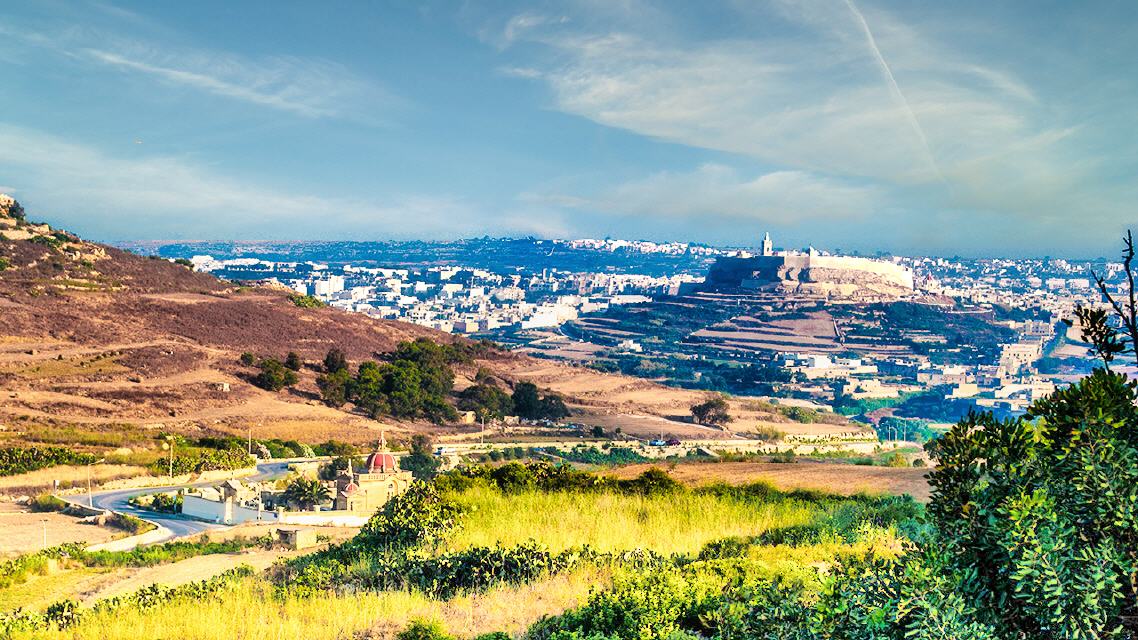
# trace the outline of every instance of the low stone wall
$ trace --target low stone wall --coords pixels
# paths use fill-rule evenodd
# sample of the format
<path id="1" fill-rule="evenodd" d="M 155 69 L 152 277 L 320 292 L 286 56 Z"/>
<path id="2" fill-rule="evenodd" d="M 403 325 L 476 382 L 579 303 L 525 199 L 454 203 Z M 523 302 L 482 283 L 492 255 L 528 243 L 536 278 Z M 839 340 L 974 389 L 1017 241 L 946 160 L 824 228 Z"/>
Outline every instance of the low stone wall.
<path id="1" fill-rule="evenodd" d="M 172 537 L 172 532 L 168 529 L 158 525 L 157 528 L 142 534 L 137 535 L 88 546 L 86 551 L 128 551 L 140 546 L 166 541 Z"/>
<path id="2" fill-rule="evenodd" d="M 280 510 L 277 514 L 277 524 L 284 524 L 349 527 L 362 527 L 369 519 L 369 515 L 351 511 L 288 512 Z"/>
<path id="3" fill-rule="evenodd" d="M 166 476 L 145 476 L 108 482 L 100 486 L 99 491 L 171 486 L 205 482 L 221 481 L 236 478 L 246 477 L 257 473 L 256 467 L 251 467 L 246 469 L 209 471 L 198 474 L 186 474 L 172 477 Z"/>

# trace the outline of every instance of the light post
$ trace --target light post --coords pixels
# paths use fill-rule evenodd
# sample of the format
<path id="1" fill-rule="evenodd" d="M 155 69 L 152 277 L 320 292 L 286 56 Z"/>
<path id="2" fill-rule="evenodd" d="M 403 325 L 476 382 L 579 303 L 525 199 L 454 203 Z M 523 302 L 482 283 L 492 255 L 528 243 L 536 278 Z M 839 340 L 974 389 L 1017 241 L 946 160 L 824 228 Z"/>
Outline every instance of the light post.
<path id="1" fill-rule="evenodd" d="M 172 434 L 165 437 L 166 442 L 164 442 L 162 446 L 164 450 L 168 450 L 169 452 L 168 473 L 172 482 L 173 477 L 173 468 L 174 446 L 175 438 Z"/>
<path id="2" fill-rule="evenodd" d="M 92 481 L 92 466 L 105 462 L 105 459 L 100 459 L 87 465 L 87 484 L 88 502 L 88 506 L 93 508 Z"/>
<path id="3" fill-rule="evenodd" d="M 43 540 L 42 541 L 42 548 L 46 550 L 47 548 L 47 526 L 48 520 L 46 517 L 41 519 Z"/>

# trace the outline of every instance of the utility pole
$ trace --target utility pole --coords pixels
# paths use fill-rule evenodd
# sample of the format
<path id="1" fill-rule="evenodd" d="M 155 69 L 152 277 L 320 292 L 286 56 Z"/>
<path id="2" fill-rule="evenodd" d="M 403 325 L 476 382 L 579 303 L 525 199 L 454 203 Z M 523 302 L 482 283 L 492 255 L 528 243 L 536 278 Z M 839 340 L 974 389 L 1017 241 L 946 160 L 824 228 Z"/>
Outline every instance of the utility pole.
<path id="1" fill-rule="evenodd" d="M 92 467 L 105 461 L 105 459 L 100 459 L 87 465 L 87 482 L 88 502 L 88 506 L 93 508 L 92 483 Z"/>
<path id="2" fill-rule="evenodd" d="M 48 518 L 42 518 L 41 520 L 43 533 L 42 548 L 46 550 L 47 548 L 47 528 Z"/>
<path id="3" fill-rule="evenodd" d="M 169 450 L 169 455 L 168 470 L 169 476 L 172 482 L 173 476 L 173 467 L 174 445 L 174 435 L 166 435 L 166 443 L 163 444 L 163 447 Z"/>
<path id="4" fill-rule="evenodd" d="M 251 423 L 248 427 L 248 445 L 247 454 L 251 456 L 252 454 L 252 448 L 251 427 Z"/>

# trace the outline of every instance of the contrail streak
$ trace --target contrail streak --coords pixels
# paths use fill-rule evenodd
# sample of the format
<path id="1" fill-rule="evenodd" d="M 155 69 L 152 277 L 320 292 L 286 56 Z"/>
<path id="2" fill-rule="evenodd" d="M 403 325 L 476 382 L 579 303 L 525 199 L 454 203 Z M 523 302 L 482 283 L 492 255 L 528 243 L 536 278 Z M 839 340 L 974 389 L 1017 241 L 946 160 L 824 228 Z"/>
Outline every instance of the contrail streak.
<path id="1" fill-rule="evenodd" d="M 941 182 L 946 181 L 933 155 L 926 136 L 915 113 L 900 88 L 891 69 L 882 54 L 864 16 L 852 0 L 844 0 L 848 7 L 859 22 L 868 44 L 887 82 L 891 93 L 904 110 L 911 127 L 920 141 L 929 164 L 936 174 Z"/>

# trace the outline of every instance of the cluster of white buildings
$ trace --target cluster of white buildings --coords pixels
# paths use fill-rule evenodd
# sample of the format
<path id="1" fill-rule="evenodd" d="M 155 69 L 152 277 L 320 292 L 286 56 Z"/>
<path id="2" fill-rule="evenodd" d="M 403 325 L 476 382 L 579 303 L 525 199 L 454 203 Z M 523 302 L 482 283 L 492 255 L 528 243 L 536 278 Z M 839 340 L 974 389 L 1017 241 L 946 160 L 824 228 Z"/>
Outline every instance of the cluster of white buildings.
<path id="1" fill-rule="evenodd" d="M 612 306 L 649 302 L 653 295 L 674 294 L 686 283 L 700 281 L 698 277 L 685 274 L 658 277 L 638 274 L 565 272 L 546 270 L 539 274 L 498 274 L 482 269 L 454 266 L 442 266 L 419 269 L 377 268 L 348 265 L 333 268 L 319 263 L 279 263 L 251 258 L 217 260 L 209 256 L 194 256 L 191 260 L 196 270 L 217 272 L 236 278 L 250 274 L 285 285 L 302 294 L 314 296 L 334 307 L 380 318 L 401 320 L 448 332 L 471 334 L 506 327 L 525 329 L 553 328 L 587 313 L 602 312 Z"/>
<path id="2" fill-rule="evenodd" d="M 614 252 L 624 250 L 642 253 L 658 253 L 676 255 L 689 254 L 710 256 L 727 255 L 732 252 L 728 250 L 679 242 L 658 243 L 649 241 L 613 239 L 576 239 L 574 240 L 554 240 L 554 244 L 561 244 L 572 249 L 586 249 L 600 251 Z"/>

